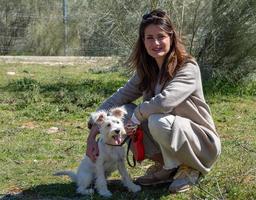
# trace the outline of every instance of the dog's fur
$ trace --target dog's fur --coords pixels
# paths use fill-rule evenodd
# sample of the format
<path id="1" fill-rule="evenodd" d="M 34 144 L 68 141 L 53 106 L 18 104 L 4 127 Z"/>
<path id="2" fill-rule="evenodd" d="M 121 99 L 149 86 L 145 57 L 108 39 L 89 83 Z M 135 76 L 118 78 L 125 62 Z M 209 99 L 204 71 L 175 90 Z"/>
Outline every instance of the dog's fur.
<path id="1" fill-rule="evenodd" d="M 137 192 L 141 190 L 140 186 L 133 183 L 126 169 L 125 164 L 125 150 L 123 146 L 112 146 L 107 144 L 121 144 L 121 139 L 125 132 L 124 126 L 122 120 L 126 112 L 122 107 L 111 109 L 108 116 L 105 111 L 101 111 L 91 114 L 92 121 L 98 125 L 100 129 L 100 135 L 98 143 L 99 151 L 99 155 L 94 164 L 89 157 L 85 156 L 80 165 L 76 173 L 69 171 L 61 171 L 54 174 L 57 175 L 67 175 L 78 185 L 77 192 L 84 195 L 93 193 L 94 189 L 88 187 L 95 181 L 95 186 L 99 194 L 105 197 L 109 197 L 113 194 L 108 190 L 106 177 L 111 173 L 117 169 L 118 169 L 120 173 L 122 178 L 122 182 L 129 190 L 133 192 Z"/>

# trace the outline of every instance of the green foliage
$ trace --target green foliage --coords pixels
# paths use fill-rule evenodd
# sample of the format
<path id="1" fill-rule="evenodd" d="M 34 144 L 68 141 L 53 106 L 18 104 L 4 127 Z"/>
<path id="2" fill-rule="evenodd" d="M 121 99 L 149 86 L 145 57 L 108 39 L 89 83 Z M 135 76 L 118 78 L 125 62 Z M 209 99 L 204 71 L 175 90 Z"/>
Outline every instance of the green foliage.
<path id="1" fill-rule="evenodd" d="M 56 55 L 63 55 L 63 50 L 64 46 L 63 42 L 63 38 L 59 36 L 63 35 L 62 26 L 63 28 L 62 21 L 55 20 L 55 16 L 49 16 L 49 20 L 47 21 L 44 19 L 39 19 L 38 18 L 37 23 L 31 23 L 27 28 L 26 40 L 27 40 L 25 49 L 26 48 L 28 49 L 35 55 L 49 56 Z"/>
<path id="2" fill-rule="evenodd" d="M 206 94 L 211 95 L 216 95 L 214 94 L 223 95 L 229 95 L 248 96 L 246 95 L 252 96 L 256 96 L 256 82 L 255 80 L 247 81 L 242 81 L 234 83 L 235 82 L 231 82 L 228 80 L 227 79 L 218 77 L 219 78 L 212 79 L 204 82 L 204 90 Z"/>
<path id="3" fill-rule="evenodd" d="M 6 88 L 8 90 L 13 92 L 17 92 L 16 97 L 15 103 L 16 105 L 16 109 L 23 109 L 30 104 L 39 102 L 41 97 L 40 96 L 40 84 L 36 80 L 29 78 L 25 77 L 16 81 L 10 82 Z"/>
<path id="4" fill-rule="evenodd" d="M 255 27 L 256 21 L 255 15 L 256 9 L 255 1 L 251 0 L 240 1 L 226 0 L 224 1 L 220 0 L 218 1 L 212 1 L 212 7 L 210 25 L 204 36 L 204 43 L 201 47 L 201 49 L 198 53 L 198 60 L 200 60 L 202 67 L 205 65 L 209 65 L 212 71 L 213 78 L 219 78 L 231 84 L 235 84 L 245 78 L 251 73 L 255 73 L 256 65 L 255 66 L 256 58 L 256 52 L 254 48 L 256 44 L 255 37 L 256 31 Z"/>
<path id="5" fill-rule="evenodd" d="M 40 87 L 40 86 L 39 82 L 31 78 L 23 77 L 25 78 L 19 79 L 8 84 L 7 88 L 12 91 L 34 91 L 39 89 Z"/>

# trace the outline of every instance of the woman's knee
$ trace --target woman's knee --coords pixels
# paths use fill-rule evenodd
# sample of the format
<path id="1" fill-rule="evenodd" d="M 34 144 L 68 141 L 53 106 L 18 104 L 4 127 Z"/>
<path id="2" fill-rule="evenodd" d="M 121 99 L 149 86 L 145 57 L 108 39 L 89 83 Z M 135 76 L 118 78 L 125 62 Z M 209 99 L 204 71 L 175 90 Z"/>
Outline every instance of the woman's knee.
<path id="1" fill-rule="evenodd" d="M 171 128 L 174 118 L 175 117 L 171 115 L 157 114 L 153 114 L 149 116 L 148 121 L 148 127 L 151 134 L 153 137 L 155 134 L 159 135 L 159 132 L 163 132 L 167 130 L 171 130 Z"/>
<path id="2" fill-rule="evenodd" d="M 151 114 L 148 119 L 148 127 L 151 134 L 152 135 L 153 135 L 158 132 L 161 131 L 162 127 L 163 129 L 164 123 L 161 119 L 161 116 L 158 114 Z"/>

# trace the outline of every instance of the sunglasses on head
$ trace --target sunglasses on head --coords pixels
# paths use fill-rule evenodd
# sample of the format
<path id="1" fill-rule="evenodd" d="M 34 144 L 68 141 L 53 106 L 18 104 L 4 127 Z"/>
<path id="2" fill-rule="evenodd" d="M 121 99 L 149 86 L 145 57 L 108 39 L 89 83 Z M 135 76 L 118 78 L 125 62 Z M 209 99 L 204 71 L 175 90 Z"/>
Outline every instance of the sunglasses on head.
<path id="1" fill-rule="evenodd" d="M 156 11 L 153 11 L 149 13 L 143 15 L 142 19 L 145 20 L 152 18 L 161 18 L 165 16 L 167 14 L 163 11 L 158 11 L 160 10 Z"/>

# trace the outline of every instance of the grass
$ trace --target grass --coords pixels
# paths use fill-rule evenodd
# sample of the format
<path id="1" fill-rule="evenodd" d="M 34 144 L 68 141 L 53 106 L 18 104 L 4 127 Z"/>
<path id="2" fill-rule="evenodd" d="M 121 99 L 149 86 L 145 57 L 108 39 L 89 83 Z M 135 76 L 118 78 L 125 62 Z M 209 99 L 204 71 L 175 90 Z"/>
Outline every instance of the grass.
<path id="1" fill-rule="evenodd" d="M 51 66 L 27 64 L 10 64 L 0 63 L 0 192 L 3 199 L 102 199 L 99 195 L 89 196 L 80 196 L 75 193 L 75 184 L 65 177 L 55 177 L 51 175 L 56 171 L 66 169 L 75 169 L 84 155 L 88 131 L 86 127 L 86 123 L 90 112 L 94 111 L 101 102 L 126 82 L 127 77 L 116 70 L 106 70 L 96 67 L 92 69 L 86 66 Z M 172 195 L 167 192 L 167 185 L 143 188 L 143 191 L 135 195 L 126 191 L 124 187 L 117 183 L 110 184 L 110 190 L 114 192 L 113 199 L 164 199 L 256 199 L 256 100 L 255 95 L 239 97 L 234 95 L 215 94 L 207 91 L 206 99 L 210 105 L 218 131 L 222 140 L 222 154 L 211 172 L 201 180 L 200 184 L 195 187 L 190 191 L 182 194 Z M 129 171 L 133 177 L 142 175 L 150 162 L 146 161 L 133 169 L 128 167 Z M 119 178 L 118 173 L 113 173 L 111 178 L 115 179 Z M 8 72 L 15 72 L 15 75 L 8 75 Z"/>

